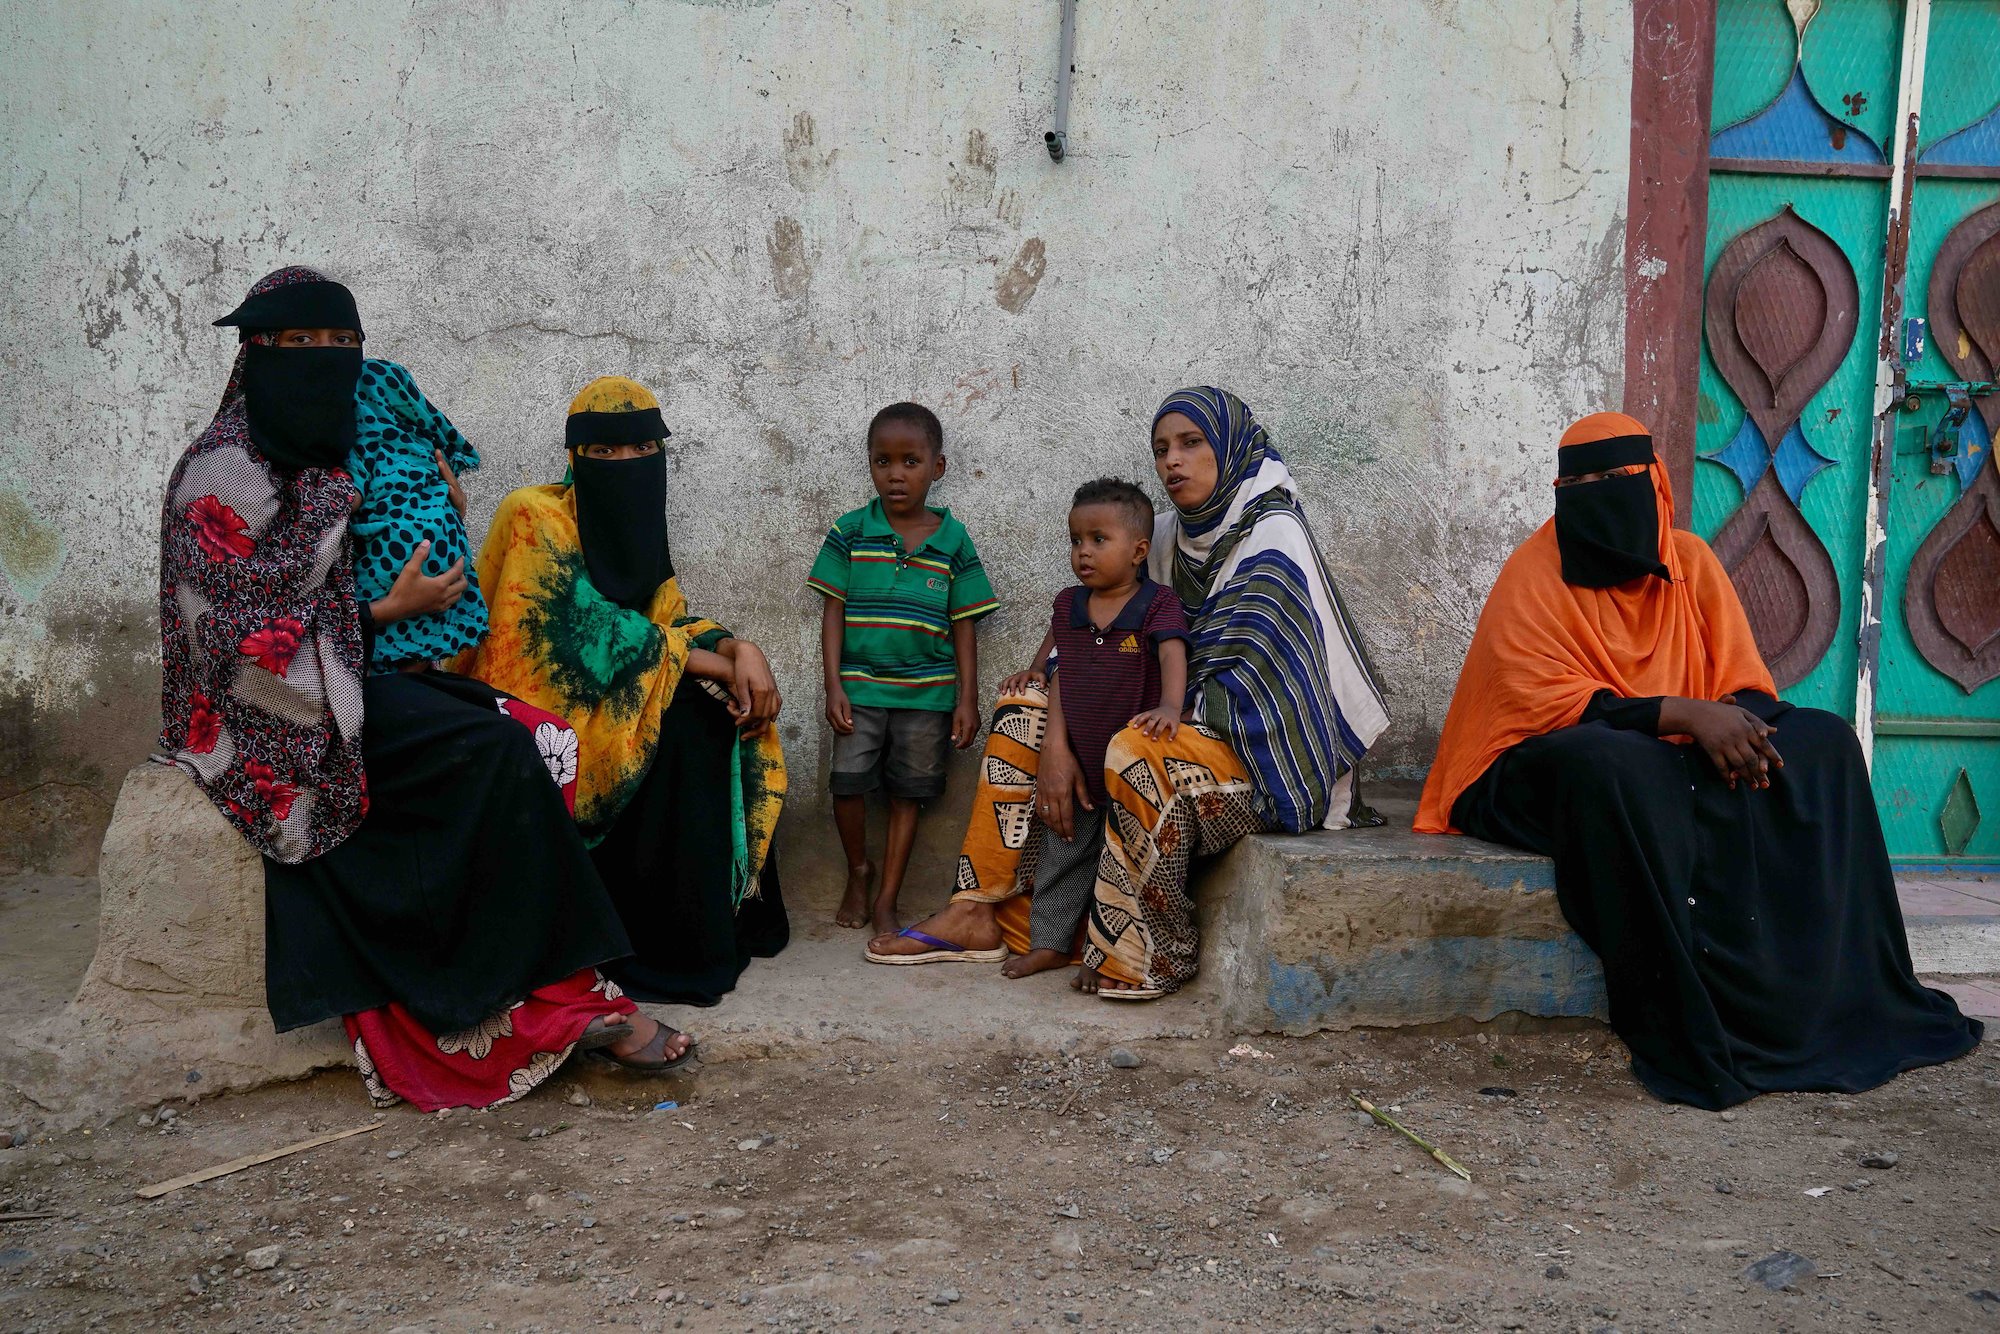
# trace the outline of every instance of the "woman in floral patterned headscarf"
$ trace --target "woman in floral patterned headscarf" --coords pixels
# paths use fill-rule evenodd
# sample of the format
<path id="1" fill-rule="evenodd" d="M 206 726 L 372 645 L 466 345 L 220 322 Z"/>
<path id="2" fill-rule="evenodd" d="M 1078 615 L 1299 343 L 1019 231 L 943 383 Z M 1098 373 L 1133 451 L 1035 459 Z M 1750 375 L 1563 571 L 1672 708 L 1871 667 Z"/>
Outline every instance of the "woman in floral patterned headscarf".
<path id="1" fill-rule="evenodd" d="M 418 552 L 381 600 L 357 601 L 347 523 L 359 496 L 344 462 L 354 439 L 362 334 L 351 294 L 309 268 L 271 273 L 223 323 L 238 327 L 244 340 L 218 413 L 172 472 L 162 517 L 162 750 L 266 859 L 267 1002 L 280 1032 L 341 1015 L 376 1100 L 408 1099 L 422 1108 L 493 1105 L 528 1092 L 580 1045 L 643 1053 L 658 1029 L 593 970 L 629 950 L 625 935 L 570 818 L 562 785 L 574 786 L 574 737 L 560 720 L 469 680 L 426 669 L 367 676 L 368 642 L 378 624 L 448 609 L 465 585 L 460 569 L 426 577 Z"/>

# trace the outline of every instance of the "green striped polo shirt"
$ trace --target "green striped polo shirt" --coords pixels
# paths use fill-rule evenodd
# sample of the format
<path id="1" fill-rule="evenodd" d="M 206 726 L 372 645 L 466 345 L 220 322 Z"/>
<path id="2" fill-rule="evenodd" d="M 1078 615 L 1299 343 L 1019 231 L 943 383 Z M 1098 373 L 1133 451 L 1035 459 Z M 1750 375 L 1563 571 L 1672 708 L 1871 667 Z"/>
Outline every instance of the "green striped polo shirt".
<path id="1" fill-rule="evenodd" d="M 952 622 L 988 615 L 999 605 L 965 526 L 946 509 L 932 508 L 941 518 L 939 529 L 914 552 L 906 553 L 878 498 L 840 517 L 829 531 L 807 579 L 808 588 L 845 603 L 840 678 L 852 705 L 950 712 L 957 701 L 956 665 L 951 636 Z"/>

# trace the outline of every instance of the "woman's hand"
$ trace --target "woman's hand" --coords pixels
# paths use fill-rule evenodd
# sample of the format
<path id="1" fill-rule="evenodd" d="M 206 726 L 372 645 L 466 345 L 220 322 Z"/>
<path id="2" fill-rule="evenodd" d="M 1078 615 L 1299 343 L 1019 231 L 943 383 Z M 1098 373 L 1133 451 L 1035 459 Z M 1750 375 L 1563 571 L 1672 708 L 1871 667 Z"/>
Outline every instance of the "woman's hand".
<path id="1" fill-rule="evenodd" d="M 1154 709 L 1138 715 L 1129 720 L 1128 725 L 1140 730 L 1150 738 L 1157 739 L 1163 736 L 1169 739 L 1174 739 L 1183 720 L 1177 712 L 1167 706 L 1163 705 Z"/>
<path id="2" fill-rule="evenodd" d="M 1735 704 L 1733 694 L 1716 701 L 1670 697 L 1662 700 L 1659 730 L 1662 735 L 1683 734 L 1692 737 L 1733 790 L 1740 779 L 1756 789 L 1770 788 L 1770 769 L 1783 767 L 1782 758 L 1768 739 L 1777 729 Z"/>
<path id="3" fill-rule="evenodd" d="M 434 544 L 428 538 L 418 543 L 387 594 L 370 604 L 370 615 L 378 626 L 420 615 L 439 613 L 450 609 L 464 594 L 468 586 L 462 558 L 440 575 L 432 576 L 424 573 L 424 562 Z"/>
<path id="4" fill-rule="evenodd" d="M 1067 745 L 1051 746 L 1045 742 L 1039 763 L 1035 790 L 1036 812 L 1053 833 L 1067 843 L 1074 838 L 1074 808 L 1080 806 L 1086 810 L 1094 810 L 1081 769 L 1073 753 Z"/>
<path id="5" fill-rule="evenodd" d="M 1030 688 L 1045 689 L 1047 685 L 1047 677 L 1041 670 L 1032 668 L 1012 674 L 999 682 L 998 689 L 1000 696 L 1017 695 Z"/>
<path id="6" fill-rule="evenodd" d="M 732 699 L 730 713 L 745 734 L 754 736 L 762 733 L 781 711 L 782 698 L 765 657 L 757 646 L 747 641 L 729 638 L 718 645 L 718 651 L 731 662 L 733 669 L 730 684 Z"/>
<path id="7" fill-rule="evenodd" d="M 440 472 L 447 486 L 449 500 L 463 523 L 467 508 L 467 498 L 458 479 L 448 463 L 442 450 L 434 450 L 434 455 Z"/>

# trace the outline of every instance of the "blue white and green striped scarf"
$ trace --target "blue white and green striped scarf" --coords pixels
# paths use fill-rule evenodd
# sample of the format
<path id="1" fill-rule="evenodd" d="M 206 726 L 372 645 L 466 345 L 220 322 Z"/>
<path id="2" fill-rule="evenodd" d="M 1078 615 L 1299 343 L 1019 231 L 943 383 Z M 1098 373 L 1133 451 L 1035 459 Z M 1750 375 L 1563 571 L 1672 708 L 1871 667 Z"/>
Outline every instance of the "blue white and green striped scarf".
<path id="1" fill-rule="evenodd" d="M 1189 685 L 1201 721 L 1224 736 L 1252 774 L 1255 810 L 1269 825 L 1293 832 L 1381 821 L 1358 800 L 1355 765 L 1390 723 L 1382 693 L 1307 525 L 1290 472 L 1247 405 L 1224 389 L 1194 386 L 1165 399 L 1153 419 L 1180 412 L 1198 424 L 1218 459 L 1218 484 L 1210 499 L 1189 512 L 1171 511 L 1158 520 L 1150 558 L 1153 577 L 1172 585 L 1188 610 L 1195 637 Z"/>

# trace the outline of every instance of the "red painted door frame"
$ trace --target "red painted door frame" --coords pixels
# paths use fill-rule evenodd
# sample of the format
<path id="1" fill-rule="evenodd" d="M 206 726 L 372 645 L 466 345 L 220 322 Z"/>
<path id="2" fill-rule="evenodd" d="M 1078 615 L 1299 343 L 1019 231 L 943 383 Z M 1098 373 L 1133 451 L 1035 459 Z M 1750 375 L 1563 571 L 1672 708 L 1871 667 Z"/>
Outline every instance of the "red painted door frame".
<path id="1" fill-rule="evenodd" d="M 1687 527 L 1691 520 L 1708 182 L 1709 135 L 1715 44 L 1715 0 L 1635 0 L 1631 96 L 1631 132 L 1625 256 L 1626 306 L 1624 411 L 1650 426 L 1675 492 L 1678 526 Z"/>

